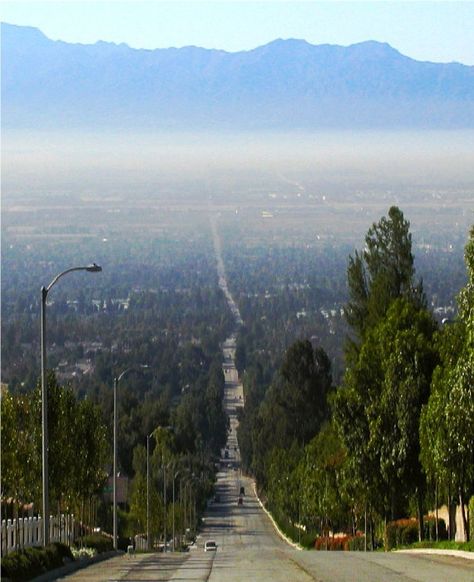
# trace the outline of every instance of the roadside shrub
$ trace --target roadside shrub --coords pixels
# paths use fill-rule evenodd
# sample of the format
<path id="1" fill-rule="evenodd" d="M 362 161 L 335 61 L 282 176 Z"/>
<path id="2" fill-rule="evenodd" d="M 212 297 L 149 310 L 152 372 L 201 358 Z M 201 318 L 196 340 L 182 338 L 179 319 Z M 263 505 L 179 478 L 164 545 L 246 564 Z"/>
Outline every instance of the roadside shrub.
<path id="1" fill-rule="evenodd" d="M 396 522 L 388 522 L 386 526 L 385 533 L 385 549 L 389 550 L 397 546 L 399 542 L 397 539 L 397 535 L 399 532 L 399 527 Z"/>
<path id="2" fill-rule="evenodd" d="M 401 528 L 400 533 L 400 545 L 409 545 L 415 543 L 418 539 L 418 535 L 419 529 L 417 521 L 415 521 L 407 524 Z"/>
<path id="3" fill-rule="evenodd" d="M 386 549 L 390 550 L 398 546 L 408 544 L 413 542 L 407 541 L 413 536 L 413 529 L 415 528 L 416 535 L 413 541 L 417 541 L 418 524 L 416 519 L 411 518 L 409 519 L 401 519 L 389 522 L 386 527 L 385 542 Z M 405 529 L 409 530 L 404 534 Z"/>
<path id="4" fill-rule="evenodd" d="M 348 547 L 349 551 L 364 551 L 365 547 L 365 536 L 361 534 L 357 534 L 356 536 L 350 538 L 348 542 Z"/>
<path id="5" fill-rule="evenodd" d="M 84 547 L 82 548 L 73 548 L 72 551 L 74 558 L 75 559 L 90 558 L 94 557 L 97 553 L 97 551 L 93 548 L 88 547 Z"/>
<path id="6" fill-rule="evenodd" d="M 300 545 L 308 549 L 313 548 L 315 543 L 316 537 L 317 537 L 315 532 L 301 532 Z M 298 538 L 295 540 L 298 541 Z"/>
<path id="7" fill-rule="evenodd" d="M 55 553 L 61 558 L 63 563 L 74 560 L 71 548 L 67 545 L 59 542 L 55 542 L 47 546 L 53 548 Z"/>
<path id="8" fill-rule="evenodd" d="M 59 543 L 55 543 L 43 548 L 35 547 L 27 548 L 10 553 L 2 558 L 1 569 L 1 576 L 9 578 L 14 582 L 20 582 L 28 580 L 51 570 L 63 566 L 65 559 L 74 560 L 69 547 Z"/>
<path id="9" fill-rule="evenodd" d="M 424 539 L 432 541 L 436 540 L 436 520 L 435 516 L 426 516 L 424 519 Z M 438 532 L 439 540 L 443 540 L 447 539 L 447 530 L 445 522 L 443 519 L 438 519 Z"/>
<path id="10" fill-rule="evenodd" d="M 314 546 L 316 550 L 340 551 L 347 551 L 349 548 L 349 543 L 351 536 L 344 535 L 346 536 L 339 536 L 335 537 L 327 536 L 320 536 L 316 538 Z"/>
<path id="11" fill-rule="evenodd" d="M 110 538 L 100 534 L 92 534 L 83 537 L 82 540 L 81 546 L 95 549 L 98 553 L 102 553 L 113 550 L 113 540 Z M 80 544 L 76 544 L 77 547 Z"/>
<path id="12" fill-rule="evenodd" d="M 401 519 L 390 522 L 387 525 L 385 535 L 385 546 L 387 550 L 403 545 L 410 545 L 418 542 L 418 521 L 414 518 Z M 436 534 L 436 520 L 434 516 L 424 516 L 424 538 L 430 540 L 435 540 Z M 438 531 L 440 540 L 447 538 L 447 532 L 444 520 L 438 518 Z"/>

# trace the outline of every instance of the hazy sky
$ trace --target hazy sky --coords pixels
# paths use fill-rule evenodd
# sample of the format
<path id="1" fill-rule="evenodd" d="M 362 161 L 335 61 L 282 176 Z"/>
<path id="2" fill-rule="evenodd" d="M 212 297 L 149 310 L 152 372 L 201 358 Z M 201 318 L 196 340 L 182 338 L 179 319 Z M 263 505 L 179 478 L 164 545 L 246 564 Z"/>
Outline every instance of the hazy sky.
<path id="1" fill-rule="evenodd" d="M 370 39 L 387 42 L 403 53 L 416 59 L 443 62 L 457 61 L 474 66 L 474 1 L 442 2 L 387 2 L 380 0 L 374 2 L 304 1 L 288 1 L 234 2 L 223 0 L 212 2 L 190 1 L 186 2 L 130 1 L 20 1 L 1 1 L 0 14 L 3 21 L 15 24 L 39 27 L 49 38 L 74 42 L 91 43 L 101 40 L 126 43 L 135 48 L 158 48 L 191 45 L 235 51 L 251 49 L 277 38 L 302 38 L 313 44 L 328 43 L 346 45 Z"/>

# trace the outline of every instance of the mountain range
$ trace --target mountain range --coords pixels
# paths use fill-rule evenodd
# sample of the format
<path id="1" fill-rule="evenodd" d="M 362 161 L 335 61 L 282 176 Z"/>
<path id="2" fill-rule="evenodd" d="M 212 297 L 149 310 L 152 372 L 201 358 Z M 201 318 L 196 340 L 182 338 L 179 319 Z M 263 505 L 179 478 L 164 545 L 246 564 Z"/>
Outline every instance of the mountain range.
<path id="1" fill-rule="evenodd" d="M 1 23 L 2 72 L 2 126 L 17 128 L 80 128 L 255 129 L 375 128 L 474 128 L 474 67 L 456 63 L 443 64 L 417 61 L 402 54 L 388 44 L 372 41 L 363 42 L 346 47 L 334 45 L 313 45 L 301 39 L 277 40 L 251 50 L 231 53 L 221 50 L 190 47 L 148 50 L 100 41 L 92 45 L 74 44 L 50 40 L 38 29 Z"/>

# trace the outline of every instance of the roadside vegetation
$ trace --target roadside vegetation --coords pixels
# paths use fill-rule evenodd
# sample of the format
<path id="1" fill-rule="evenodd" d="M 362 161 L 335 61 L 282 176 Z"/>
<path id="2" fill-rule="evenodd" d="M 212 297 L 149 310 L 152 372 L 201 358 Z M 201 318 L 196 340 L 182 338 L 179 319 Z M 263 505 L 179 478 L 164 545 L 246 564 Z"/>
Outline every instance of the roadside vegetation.
<path id="1" fill-rule="evenodd" d="M 2 557 L 1 570 L 1 577 L 15 582 L 21 582 L 26 581 L 45 573 L 53 569 L 58 568 L 74 560 L 74 558 L 70 548 L 64 544 L 55 543 L 43 548 L 37 548 L 35 547 L 22 549 Z"/>
<path id="2" fill-rule="evenodd" d="M 244 470 L 255 477 L 260 495 L 286 533 L 307 547 L 356 549 L 388 547 L 389 523 L 410 519 L 409 543 L 425 538 L 432 541 L 453 537 L 453 510 L 467 506 L 474 493 L 474 230 L 464 253 L 468 272 L 458 273 L 447 257 L 422 256 L 419 263 L 431 272 L 429 299 L 416 270 L 409 224 L 398 207 L 393 209 L 368 231 L 364 249 L 352 254 L 344 274 L 349 248 L 241 248 L 230 241 L 224 251 L 228 281 L 245 321 L 238 338 L 236 360 L 244 384 L 245 408 L 241 413 L 238 435 Z M 224 382 L 220 344 L 233 330 L 234 322 L 218 283 L 210 236 L 187 231 L 167 236 L 138 236 L 129 242 L 111 235 L 98 252 L 97 241 L 86 237 L 73 245 L 57 245 L 46 238 L 42 247 L 18 238 L 3 244 L 2 313 L 2 518 L 39 513 L 41 489 L 41 426 L 39 376 L 39 286 L 70 264 L 81 264 L 86 255 L 105 267 L 93 284 L 67 280 L 55 289 L 48 307 L 48 347 L 50 406 L 50 507 L 55 514 L 74 514 L 86 536 L 96 527 L 110 534 L 112 530 L 110 483 L 112 460 L 113 378 L 126 369 L 146 364 L 144 372 L 127 374 L 119 386 L 118 413 L 119 471 L 130 479 L 128 501 L 121 504 L 119 514 L 120 547 L 127 547 L 130 536 L 146 534 L 147 435 L 150 447 L 150 532 L 154 543 L 170 537 L 174 512 L 176 531 L 192 537 L 213 486 L 216 462 L 227 436 L 227 421 L 222 402 Z M 431 307 L 449 304 L 449 291 L 462 280 L 457 315 L 441 326 Z M 466 532 L 472 536 L 473 503 L 462 515 Z M 451 512 L 447 522 L 429 512 L 445 504 Z M 71 362 L 81 362 L 82 369 L 69 370 Z"/>
<path id="3" fill-rule="evenodd" d="M 471 232 L 465 254 L 468 282 L 458 295 L 458 312 L 455 319 L 440 327 L 429 308 L 422 281 L 416 277 L 409 224 L 397 207 L 391 207 L 389 214 L 368 230 L 364 250 L 350 255 L 347 272 L 348 298 L 344 310 L 348 331 L 345 347 L 345 370 L 340 383 L 334 386 L 330 362 L 322 346 L 300 339 L 289 347 L 278 370 L 270 381 L 258 362 L 253 366 L 248 354 L 238 362 L 243 376 L 246 405 L 241 417 L 238 435 L 245 469 L 256 477 L 258 488 L 268 507 L 287 532 L 287 523 L 315 534 L 313 542 L 318 549 L 352 549 L 350 545 L 371 549 L 393 547 L 426 539 L 454 538 L 453 511 L 460 504 L 465 534 L 469 541 L 472 526 L 469 522 L 467 507 L 474 487 L 474 228 Z M 445 503 L 451 514 L 448 523 L 427 512 Z M 408 519 L 398 536 L 397 520 Z"/>
<path id="4" fill-rule="evenodd" d="M 174 520 L 176 534 L 194 536 L 200 515 L 212 491 L 215 475 L 215 460 L 226 441 L 227 421 L 222 402 L 224 383 L 219 345 L 230 333 L 234 322 L 218 285 L 212 249 L 204 239 L 196 246 L 183 241 L 136 239 L 129 248 L 118 238 L 93 258 L 104 265 L 103 275 L 80 286 L 71 278 L 54 290 L 48 307 L 49 473 L 51 513 L 73 515 L 83 535 L 88 535 L 96 528 L 112 534 L 112 510 L 111 487 L 112 464 L 113 378 L 130 369 L 118 386 L 118 469 L 128 480 L 128 502 L 119 501 L 119 547 L 125 549 L 134 535 L 146 536 L 146 513 L 147 435 L 150 455 L 150 535 L 156 543 L 166 534 L 169 541 Z M 6 384 L 2 386 L 2 519 L 37 515 L 41 504 L 41 395 L 39 385 L 39 310 L 37 292 L 39 282 L 45 283 L 65 266 L 82 262 L 81 256 L 91 256 L 92 245 L 87 241 L 63 250 L 46 243 L 52 260 L 47 266 L 37 260 L 37 247 L 9 245 L 2 284 L 2 379 Z M 67 375 L 65 362 L 83 361 L 87 372 Z"/>

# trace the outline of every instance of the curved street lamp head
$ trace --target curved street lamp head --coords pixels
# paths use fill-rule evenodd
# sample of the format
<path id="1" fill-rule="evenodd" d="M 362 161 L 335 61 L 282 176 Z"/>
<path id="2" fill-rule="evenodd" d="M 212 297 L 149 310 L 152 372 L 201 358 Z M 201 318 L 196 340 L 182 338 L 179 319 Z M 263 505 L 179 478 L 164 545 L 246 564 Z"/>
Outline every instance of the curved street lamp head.
<path id="1" fill-rule="evenodd" d="M 45 302 L 46 296 L 49 291 L 56 283 L 60 278 L 69 273 L 77 271 L 98 272 L 102 272 L 102 267 L 96 264 L 95 262 L 90 265 L 86 266 L 81 266 L 69 268 L 55 276 L 48 286 L 42 288 L 42 293 L 43 299 Z"/>
<path id="2" fill-rule="evenodd" d="M 101 272 L 103 268 L 95 263 L 92 263 L 92 264 L 86 267 L 85 270 L 89 272 Z"/>
<path id="3" fill-rule="evenodd" d="M 132 371 L 139 372 L 144 369 L 146 370 L 151 368 L 148 364 L 139 364 L 141 365 L 137 365 L 131 366 L 122 371 L 119 376 L 114 378 L 114 381 L 117 383 L 127 374 Z"/>

